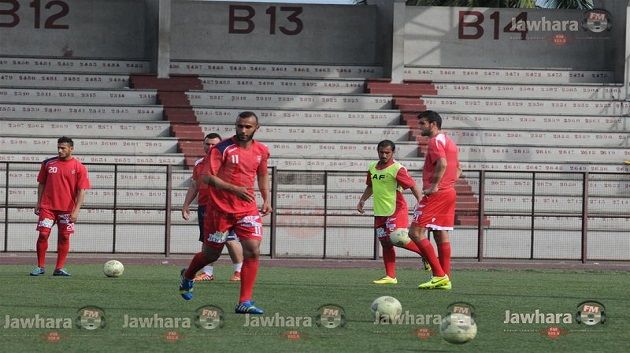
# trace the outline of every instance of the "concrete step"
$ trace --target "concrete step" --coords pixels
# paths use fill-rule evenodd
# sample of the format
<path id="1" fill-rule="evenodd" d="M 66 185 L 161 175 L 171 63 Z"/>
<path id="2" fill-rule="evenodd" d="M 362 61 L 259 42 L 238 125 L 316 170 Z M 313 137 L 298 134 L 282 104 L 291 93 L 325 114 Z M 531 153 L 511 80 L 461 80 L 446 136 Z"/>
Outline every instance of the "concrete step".
<path id="1" fill-rule="evenodd" d="M 106 122 L 119 121 L 123 122 L 128 121 L 159 121 L 163 119 L 163 107 L 154 105 L 150 106 L 119 106 L 103 105 L 37 104 L 24 104 L 10 103 L 6 104 L 0 103 L 0 118 L 5 119 L 46 120 L 57 121 L 79 121 L 94 122 L 99 121 Z"/>
<path id="2" fill-rule="evenodd" d="M 276 108 L 281 107 L 284 109 L 294 108 L 301 109 L 310 109 L 314 110 L 325 109 L 356 110 L 367 110 L 390 109 L 392 108 L 391 96 L 361 95 L 350 95 L 308 94 L 291 94 L 279 93 L 275 94 L 255 93 L 233 93 L 211 92 L 186 92 L 190 102 L 196 108 L 205 106 L 220 107 L 264 108 Z"/>
<path id="3" fill-rule="evenodd" d="M 235 62 L 231 63 L 219 62 L 200 62 L 172 61 L 170 67 L 173 74 L 192 74 L 202 76 L 256 77 L 305 78 L 349 78 L 354 79 L 378 77 L 383 77 L 383 68 L 379 66 L 343 65 L 324 65 L 286 64 L 278 63 L 274 64 L 256 63 L 241 63 Z"/>
<path id="4" fill-rule="evenodd" d="M 145 73 L 151 70 L 149 61 L 141 60 L 122 60 L 100 59 L 80 59 L 58 58 L 32 58 L 4 56 L 0 58 L 0 66 L 3 70 L 21 72 L 71 73 L 121 73 L 125 74 L 134 73 Z"/>
<path id="5" fill-rule="evenodd" d="M 109 74 L 59 73 L 51 72 L 47 73 L 29 72 L 18 72 L 0 71 L 0 87 L 9 87 L 32 88 L 36 87 L 43 88 L 56 88 L 107 89 L 120 89 L 129 87 L 129 75 L 125 74 Z"/>
<path id="6" fill-rule="evenodd" d="M 74 105 L 77 104 L 89 104 L 94 105 L 98 104 L 115 105 L 155 105 L 157 92 L 153 90 L 121 90 L 67 89 L 24 88 L 0 88 L 0 103 L 39 103 L 62 104 Z"/>
<path id="7" fill-rule="evenodd" d="M 430 81 L 436 83 L 441 82 L 492 83 L 504 83 L 511 84 L 515 82 L 531 84 L 593 84 L 614 83 L 614 73 L 611 71 L 606 71 L 594 70 L 590 71 L 576 70 L 554 70 L 532 69 L 490 69 L 431 67 L 405 67 L 404 72 L 404 79 L 408 81 Z"/>
<path id="8" fill-rule="evenodd" d="M 199 77 L 205 91 L 234 92 L 265 92 L 288 93 L 318 93 L 359 94 L 365 92 L 365 80 L 341 79 L 274 78 L 236 77 L 228 77 L 214 76 L 212 77 Z"/>

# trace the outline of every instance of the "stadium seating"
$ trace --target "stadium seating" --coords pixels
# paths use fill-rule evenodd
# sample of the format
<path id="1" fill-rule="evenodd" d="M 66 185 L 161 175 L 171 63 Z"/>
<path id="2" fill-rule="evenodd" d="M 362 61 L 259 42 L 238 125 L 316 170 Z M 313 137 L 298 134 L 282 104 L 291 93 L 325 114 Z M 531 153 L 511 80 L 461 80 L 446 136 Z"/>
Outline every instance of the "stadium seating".
<path id="1" fill-rule="evenodd" d="M 270 165 L 289 174 L 279 176 L 276 198 L 277 252 L 291 256 L 314 256 L 302 249 L 306 243 L 320 248 L 325 231 L 329 236 L 326 249 L 328 256 L 347 256 L 342 250 L 371 234 L 371 218 L 357 215 L 354 209 L 365 184 L 364 173 L 368 161 L 376 159 L 376 143 L 385 138 L 397 141 L 397 159 L 404 163 L 419 181 L 426 139 L 419 137 L 413 122 L 416 109 L 435 109 L 444 116 L 444 129 L 459 143 L 462 168 L 488 171 L 484 200 L 487 256 L 506 256 L 495 251 L 501 244 L 526 242 L 530 237 L 532 190 L 535 186 L 536 223 L 544 232 L 559 231 L 560 242 L 572 243 L 581 226 L 575 217 L 581 212 L 581 174 L 552 174 L 547 172 L 621 173 L 627 170 L 619 162 L 630 158 L 626 116 L 630 111 L 630 104 L 620 101 L 621 88 L 611 83 L 610 72 L 575 72 L 536 70 L 459 70 L 407 67 L 402 87 L 371 79 L 383 76 L 377 67 L 268 64 L 171 62 L 175 81 L 161 81 L 150 75 L 147 61 L 0 58 L 0 130 L 0 162 L 38 162 L 54 154 L 55 138 L 71 130 L 79 159 L 92 164 L 121 163 L 114 179 L 113 165 L 90 165 L 93 186 L 88 195 L 82 228 L 111 235 L 114 213 L 117 221 L 116 234 L 163 233 L 167 198 L 165 164 L 173 165 L 170 249 L 175 252 L 190 252 L 197 248 L 194 223 L 182 221 L 178 211 L 189 183 L 190 170 L 182 169 L 200 156 L 202 136 L 209 132 L 232 135 L 235 116 L 244 109 L 257 111 L 262 126 L 255 136 L 269 146 L 272 154 Z M 630 230 L 630 225 L 622 210 L 630 184 L 617 175 L 596 174 L 589 178 L 589 234 L 607 244 L 606 233 L 621 234 Z M 1 164 L 0 185 L 9 184 L 8 194 L 2 189 L 1 198 L 9 197 L 10 232 L 31 230 L 37 164 L 11 163 L 8 182 Z M 458 186 L 458 229 L 453 233 L 462 239 L 454 249 L 455 256 L 475 256 L 479 178 L 469 172 Z M 162 252 L 167 244 L 158 242 L 147 249 L 138 248 L 139 241 L 123 234 L 116 241 L 117 251 Z M 77 243 L 77 249 L 111 251 L 111 243 L 92 236 Z M 30 249 L 33 245 L 12 238 L 8 245 L 12 249 Z M 329 171 L 327 185 L 313 181 L 315 171 Z M 536 238 L 535 252 L 540 256 L 546 255 L 545 240 Z M 352 256 L 372 256 L 369 244 Z M 574 249 L 559 255 L 575 259 Z M 411 193 L 404 194 L 410 204 L 414 203 Z M 530 257 L 517 251 L 509 256 Z M 515 170 L 523 173 L 496 173 Z"/>

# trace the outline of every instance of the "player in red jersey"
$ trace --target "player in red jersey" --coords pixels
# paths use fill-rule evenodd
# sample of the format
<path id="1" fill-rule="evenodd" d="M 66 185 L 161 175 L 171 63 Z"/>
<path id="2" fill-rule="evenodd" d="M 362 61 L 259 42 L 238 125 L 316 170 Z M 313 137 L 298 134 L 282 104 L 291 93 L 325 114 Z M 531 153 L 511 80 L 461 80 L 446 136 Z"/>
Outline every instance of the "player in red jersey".
<path id="1" fill-rule="evenodd" d="M 207 172 L 201 179 L 211 186 L 209 196 L 213 207 L 207 209 L 205 221 L 205 236 L 202 252 L 196 254 L 187 269 L 182 270 L 179 289 L 183 299 L 192 300 L 193 277 L 199 269 L 218 258 L 230 232 L 235 232 L 241 242 L 244 258 L 241 274 L 241 285 L 239 302 L 235 309 L 235 313 L 254 314 L 263 314 L 263 310 L 255 306 L 251 299 L 258 269 L 260 245 L 262 238 L 262 216 L 269 214 L 272 210 L 270 200 L 269 179 L 267 165 L 269 154 L 268 147 L 252 139 L 259 127 L 258 118 L 254 112 L 246 111 L 239 114 L 236 123 L 236 135 L 223 141 L 210 150 Z M 263 202 L 262 207 L 259 212 L 254 193 L 254 182 L 256 178 Z"/>
<path id="2" fill-rule="evenodd" d="M 415 243 L 411 241 L 407 234 L 408 220 L 408 208 L 407 203 L 402 193 L 403 189 L 410 189 L 417 201 L 421 199 L 421 192 L 417 186 L 415 180 L 410 176 L 405 167 L 394 159 L 395 143 L 390 140 L 383 140 L 378 143 L 377 148 L 379 160 L 369 164 L 366 180 L 366 187 L 357 205 L 357 211 L 363 215 L 365 201 L 374 195 L 373 209 L 374 215 L 374 228 L 378 239 L 382 247 L 386 276 L 372 282 L 376 284 L 397 284 L 396 269 L 396 254 L 394 245 L 421 254 Z"/>
<path id="3" fill-rule="evenodd" d="M 45 160 L 42 164 L 37 178 L 38 184 L 38 201 L 33 213 L 39 216 L 37 228 L 39 235 L 36 245 L 38 266 L 30 273 L 31 277 L 45 274 L 45 257 L 48 246 L 48 240 L 52 227 L 57 223 L 58 229 L 57 260 L 53 276 L 71 276 L 64 268 L 69 248 L 69 240 L 74 231 L 74 224 L 78 218 L 79 213 L 84 200 L 86 190 L 90 188 L 90 183 L 86 167 L 79 161 L 72 156 L 74 148 L 72 139 L 64 136 L 57 140 L 57 150 L 58 156 Z"/>
<path id="4" fill-rule="evenodd" d="M 458 149 L 455 143 L 441 131 L 442 119 L 440 115 L 433 111 L 423 111 L 418 116 L 421 134 L 430 138 L 423 168 L 423 198 L 414 210 L 413 220 L 409 232 L 410 237 L 421 251 L 423 256 L 431 265 L 433 276 L 429 281 L 419 285 L 419 289 L 452 289 L 450 278 L 450 266 L 451 248 L 448 233 L 454 226 L 456 197 L 455 184 L 461 173 L 458 155 Z M 432 245 L 427 236 L 427 229 L 432 230 L 438 248 L 439 260 L 436 255 Z"/>
<path id="5" fill-rule="evenodd" d="M 190 216 L 189 206 L 198 194 L 197 209 L 199 229 L 200 231 L 199 239 L 203 244 L 204 234 L 204 218 L 209 195 L 208 185 L 200 180 L 202 172 L 202 167 L 207 164 L 203 163 L 205 157 L 196 161 L 191 180 L 191 184 L 187 191 L 182 209 L 182 216 L 185 220 L 189 220 Z M 234 271 L 233 275 L 230 277 L 230 281 L 240 281 L 240 276 L 243 258 L 241 244 L 236 238 L 235 234 L 231 233 L 228 237 L 226 243 L 228 251 L 233 263 Z M 204 151 L 207 155 L 211 147 L 219 143 L 222 139 L 220 135 L 216 133 L 208 133 L 204 139 Z M 202 270 L 194 279 L 194 282 L 214 280 L 213 269 L 212 264 L 208 264 Z"/>

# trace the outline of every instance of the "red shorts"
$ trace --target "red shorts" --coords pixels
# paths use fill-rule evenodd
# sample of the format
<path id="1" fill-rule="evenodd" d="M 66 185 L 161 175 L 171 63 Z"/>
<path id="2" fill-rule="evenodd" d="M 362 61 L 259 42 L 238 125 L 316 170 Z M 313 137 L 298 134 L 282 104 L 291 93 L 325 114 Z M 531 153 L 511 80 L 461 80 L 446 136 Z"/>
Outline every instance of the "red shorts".
<path id="1" fill-rule="evenodd" d="M 407 207 L 403 207 L 396 210 L 394 214 L 390 216 L 374 216 L 374 227 L 376 230 L 376 234 L 379 239 L 388 238 L 392 231 L 398 228 L 408 228 L 408 211 Z"/>
<path id="2" fill-rule="evenodd" d="M 456 190 L 452 189 L 446 189 L 437 192 L 428 196 L 424 196 L 414 210 L 412 222 L 412 225 L 423 228 L 429 228 L 435 230 L 453 230 L 455 218 Z"/>
<path id="3" fill-rule="evenodd" d="M 52 227 L 57 224 L 59 233 L 62 234 L 70 235 L 74 233 L 74 224 L 70 220 L 70 213 L 63 211 L 53 211 L 44 209 L 40 209 L 38 223 L 36 229 L 38 231 L 41 233 L 50 234 Z"/>
<path id="4" fill-rule="evenodd" d="M 262 234 L 263 230 L 262 219 L 257 209 L 246 213 L 231 214 L 225 213 L 215 208 L 207 208 L 204 217 L 204 227 L 206 235 L 203 240 L 204 244 L 214 248 L 221 249 L 225 244 L 232 232 L 239 239 L 249 239 L 262 240 Z"/>

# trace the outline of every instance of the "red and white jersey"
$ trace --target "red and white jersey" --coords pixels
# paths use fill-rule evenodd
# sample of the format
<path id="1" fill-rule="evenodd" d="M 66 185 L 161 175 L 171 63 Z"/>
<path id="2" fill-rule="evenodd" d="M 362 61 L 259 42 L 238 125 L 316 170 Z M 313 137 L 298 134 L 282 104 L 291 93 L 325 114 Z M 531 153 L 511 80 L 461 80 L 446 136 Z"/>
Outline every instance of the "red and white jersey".
<path id="1" fill-rule="evenodd" d="M 235 136 L 221 142 L 213 147 L 210 151 L 208 160 L 209 168 L 203 168 L 202 175 L 214 175 L 231 184 L 248 188 L 254 194 L 254 183 L 258 175 L 264 175 L 268 174 L 267 165 L 270 154 L 267 146 L 255 140 L 248 148 L 242 148 L 236 143 Z M 225 213 L 243 213 L 258 209 L 257 205 L 255 200 L 250 202 L 241 199 L 231 192 L 211 187 L 209 189 L 209 198 L 212 205 Z"/>
<path id="2" fill-rule="evenodd" d="M 208 163 L 205 163 L 206 157 L 196 160 L 193 172 L 192 179 L 197 183 L 198 191 L 198 195 L 197 204 L 204 206 L 208 203 L 209 197 L 209 186 L 201 180 L 202 170 L 204 167 L 208 167 Z"/>
<path id="3" fill-rule="evenodd" d="M 438 190 L 454 188 L 457 177 L 459 167 L 458 150 L 457 145 L 453 142 L 451 138 L 444 134 L 440 133 L 429 140 L 428 146 L 423 169 L 423 188 L 425 189 L 430 187 L 434 176 L 435 166 L 438 159 L 445 158 L 447 163 L 446 171 L 438 186 Z"/>
<path id="4" fill-rule="evenodd" d="M 38 183 L 45 185 L 39 207 L 43 209 L 58 211 L 70 212 L 74 209 L 76 196 L 81 189 L 90 189 L 90 183 L 87 169 L 79 160 L 72 158 L 66 161 L 60 160 L 57 156 L 43 161 L 37 179 Z"/>

